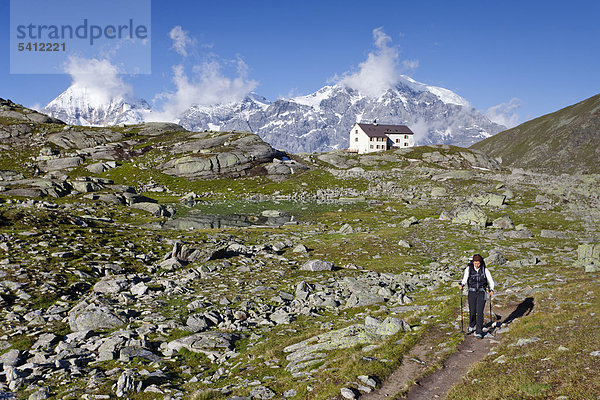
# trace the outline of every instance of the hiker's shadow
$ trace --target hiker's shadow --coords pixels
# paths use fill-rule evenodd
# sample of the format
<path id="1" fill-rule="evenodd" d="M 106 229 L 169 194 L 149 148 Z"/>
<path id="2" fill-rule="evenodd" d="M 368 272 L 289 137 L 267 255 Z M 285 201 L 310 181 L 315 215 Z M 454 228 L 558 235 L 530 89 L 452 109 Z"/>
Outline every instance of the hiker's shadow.
<path id="1" fill-rule="evenodd" d="M 530 314 L 534 307 L 534 297 L 528 297 L 520 303 L 512 313 L 502 321 L 498 322 L 498 320 L 501 320 L 501 316 L 494 314 L 495 321 L 491 321 L 489 325 L 491 329 L 492 329 L 501 325 L 508 325 L 516 319 L 526 315 Z"/>

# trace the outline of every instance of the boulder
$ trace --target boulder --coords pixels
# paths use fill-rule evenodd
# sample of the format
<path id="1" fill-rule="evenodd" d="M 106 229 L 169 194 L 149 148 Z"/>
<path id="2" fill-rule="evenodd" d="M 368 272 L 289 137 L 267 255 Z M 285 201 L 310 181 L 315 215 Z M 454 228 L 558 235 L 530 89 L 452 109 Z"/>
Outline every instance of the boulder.
<path id="1" fill-rule="evenodd" d="M 411 226 L 419 223 L 419 221 L 416 217 L 412 216 L 400 222 L 400 226 L 403 227 L 407 228 Z"/>
<path id="2" fill-rule="evenodd" d="M 544 230 L 541 230 L 540 236 L 544 238 L 551 238 L 564 239 L 568 239 L 568 235 L 565 233 L 560 231 L 552 230 L 548 230 L 542 229 Z"/>
<path id="3" fill-rule="evenodd" d="M 514 229 L 515 226 L 510 216 L 506 214 L 496 219 L 492 222 L 492 226 L 495 228 L 504 229 Z"/>
<path id="4" fill-rule="evenodd" d="M 460 223 L 473 225 L 477 225 L 484 228 L 487 224 L 487 217 L 484 211 L 478 206 L 468 202 L 459 205 L 454 208 L 449 212 L 449 216 L 452 220 L 453 223 Z M 442 219 L 442 216 L 439 217 Z"/>
<path id="5" fill-rule="evenodd" d="M 80 165 L 84 162 L 83 158 L 79 156 L 73 156 L 75 157 L 54 158 L 56 159 L 43 160 L 38 162 L 38 166 L 40 170 L 45 171 L 54 171 L 74 168 Z"/>
<path id="6" fill-rule="evenodd" d="M 444 197 L 448 195 L 446 188 L 442 187 L 436 187 L 431 190 L 431 196 L 434 197 Z"/>
<path id="7" fill-rule="evenodd" d="M 193 352 L 204 352 L 207 350 L 216 350 L 214 349 L 227 350 L 232 349 L 235 342 L 239 337 L 231 333 L 221 332 L 204 332 L 195 334 L 172 341 L 167 344 L 167 350 L 178 351 L 183 348 L 185 348 Z"/>
<path id="8" fill-rule="evenodd" d="M 300 267 L 300 270 L 307 271 L 332 271 L 334 266 L 333 263 L 325 261 L 319 260 L 309 260 Z"/>
<path id="9" fill-rule="evenodd" d="M 110 276 L 112 277 L 107 277 L 101 280 L 94 285 L 93 289 L 95 293 L 112 294 L 118 293 L 126 290 L 129 288 L 130 284 L 129 280 L 124 276 L 116 276 L 118 277 Z"/>
<path id="10" fill-rule="evenodd" d="M 154 203 L 146 202 L 137 203 L 131 204 L 131 207 L 137 209 L 147 212 L 155 216 L 164 217 L 173 217 L 174 212 L 169 210 L 162 205 Z"/>
<path id="11" fill-rule="evenodd" d="M 250 395 L 252 399 L 267 400 L 274 398 L 277 394 L 270 389 L 264 386 L 260 385 L 255 387 L 250 391 Z"/>
<path id="12" fill-rule="evenodd" d="M 484 261 L 485 261 L 486 265 L 499 265 L 497 266 L 503 265 L 507 263 L 507 260 L 502 252 L 499 250 L 493 249 L 490 253 L 488 257 L 486 257 Z"/>
<path id="13" fill-rule="evenodd" d="M 470 198 L 469 201 L 475 204 L 483 206 L 489 206 L 498 207 L 503 205 L 505 200 L 505 196 L 500 194 L 492 193 L 482 193 L 484 194 L 479 194 Z"/>
<path id="14" fill-rule="evenodd" d="M 113 329 L 124 325 L 124 321 L 105 306 L 98 306 L 94 304 L 89 304 L 85 302 L 81 302 L 70 311 L 68 317 L 70 327 L 72 331 L 81 331 L 105 329 Z"/>

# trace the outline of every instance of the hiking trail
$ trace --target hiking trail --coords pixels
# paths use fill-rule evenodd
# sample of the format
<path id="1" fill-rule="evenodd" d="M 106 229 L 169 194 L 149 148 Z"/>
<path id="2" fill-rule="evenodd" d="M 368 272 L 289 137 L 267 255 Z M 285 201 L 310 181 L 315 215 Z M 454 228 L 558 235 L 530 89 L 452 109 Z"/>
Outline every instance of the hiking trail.
<path id="1" fill-rule="evenodd" d="M 442 356 L 435 353 L 435 348 L 444 334 L 434 329 L 404 356 L 402 363 L 382 384 L 380 388 L 370 393 L 360 396 L 361 400 L 399 399 L 416 400 L 445 399 L 453 385 L 460 383 L 471 366 L 485 358 L 493 347 L 499 343 L 500 336 L 494 327 L 488 330 L 494 337 L 475 338 L 472 334 L 465 334 L 463 340 L 458 346 L 456 352 L 447 357 L 440 368 L 432 374 L 423 378 L 427 370 L 441 361 Z M 502 309 L 495 309 L 494 314 L 499 326 L 503 323 L 508 324 L 526 313 L 530 312 L 533 307 L 533 299 L 529 298 L 518 304 L 511 304 Z M 485 326 L 490 327 L 490 322 Z"/>

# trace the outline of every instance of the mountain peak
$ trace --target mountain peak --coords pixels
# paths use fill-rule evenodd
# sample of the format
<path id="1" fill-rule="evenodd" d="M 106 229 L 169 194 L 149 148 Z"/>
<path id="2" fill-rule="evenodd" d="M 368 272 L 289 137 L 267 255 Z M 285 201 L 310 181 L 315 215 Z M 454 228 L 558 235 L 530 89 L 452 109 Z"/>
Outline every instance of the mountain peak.
<path id="1" fill-rule="evenodd" d="M 136 124 L 144 121 L 145 115 L 151 108 L 145 100 L 136 98 L 126 94 L 118 94 L 112 95 L 91 90 L 87 87 L 73 84 L 41 110 L 51 116 L 62 120 L 71 125 L 102 126 L 124 124 Z"/>

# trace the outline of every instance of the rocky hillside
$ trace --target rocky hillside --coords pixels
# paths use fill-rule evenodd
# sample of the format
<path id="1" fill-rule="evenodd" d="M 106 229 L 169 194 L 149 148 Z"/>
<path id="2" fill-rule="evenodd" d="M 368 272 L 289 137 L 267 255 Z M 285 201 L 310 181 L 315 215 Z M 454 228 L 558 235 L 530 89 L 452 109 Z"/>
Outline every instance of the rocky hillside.
<path id="1" fill-rule="evenodd" d="M 483 398 L 490 392 L 496 398 L 595 398 L 600 391 L 595 365 L 600 354 L 597 318 L 600 312 L 598 277 L 600 266 L 598 176 L 553 176 L 504 168 L 480 151 L 445 145 L 427 146 L 355 156 L 341 151 L 320 154 L 282 155 L 251 134 L 234 132 L 189 132 L 174 124 L 145 124 L 128 127 L 86 128 L 69 126 L 4 100 L 0 107 L 0 393 L 6 398 L 53 399 L 354 399 L 376 390 L 400 364 L 415 363 L 406 385 L 440 367 L 467 337 L 460 333 L 459 298 L 456 284 L 470 256 L 481 252 L 498 285 L 493 306 L 503 327 L 486 326 L 494 336 L 490 353 L 450 398 Z M 503 312 L 528 303 L 529 315 Z M 418 347 L 429 349 L 417 358 L 408 355 Z"/>
<path id="2" fill-rule="evenodd" d="M 473 145 L 472 148 L 481 150 L 494 157 L 501 157 L 503 165 L 523 168 L 535 171 L 557 174 L 564 173 L 600 173 L 600 101 L 600 94 L 558 111 L 524 123 L 514 128 L 507 130 Z"/>

